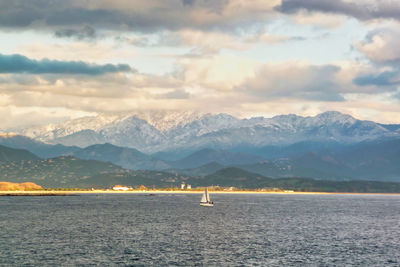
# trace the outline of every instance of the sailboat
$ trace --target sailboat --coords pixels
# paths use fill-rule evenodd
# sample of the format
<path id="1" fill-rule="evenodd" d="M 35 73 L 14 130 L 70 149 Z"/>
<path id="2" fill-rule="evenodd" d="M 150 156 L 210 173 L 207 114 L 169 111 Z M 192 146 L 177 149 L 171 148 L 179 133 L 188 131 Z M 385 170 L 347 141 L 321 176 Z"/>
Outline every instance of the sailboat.
<path id="1" fill-rule="evenodd" d="M 204 194 L 203 192 L 202 198 L 200 202 L 200 205 L 203 206 L 212 207 L 214 205 L 212 201 L 210 201 L 210 197 L 206 186 L 205 190 Z"/>

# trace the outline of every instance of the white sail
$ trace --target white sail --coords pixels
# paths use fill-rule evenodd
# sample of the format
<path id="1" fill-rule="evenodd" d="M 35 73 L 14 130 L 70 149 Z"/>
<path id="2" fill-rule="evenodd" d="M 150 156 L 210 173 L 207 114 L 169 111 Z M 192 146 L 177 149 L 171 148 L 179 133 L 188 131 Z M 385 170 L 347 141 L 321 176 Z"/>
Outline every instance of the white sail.
<path id="1" fill-rule="evenodd" d="M 200 202 L 203 203 L 204 203 L 208 202 L 206 194 L 207 193 L 203 193 L 202 197 Z"/>
<path id="2" fill-rule="evenodd" d="M 210 198 L 207 188 L 205 188 L 205 192 L 203 193 L 202 198 L 200 202 L 201 207 L 202 206 L 206 206 L 211 207 L 214 205 L 213 202 L 210 201 Z"/>

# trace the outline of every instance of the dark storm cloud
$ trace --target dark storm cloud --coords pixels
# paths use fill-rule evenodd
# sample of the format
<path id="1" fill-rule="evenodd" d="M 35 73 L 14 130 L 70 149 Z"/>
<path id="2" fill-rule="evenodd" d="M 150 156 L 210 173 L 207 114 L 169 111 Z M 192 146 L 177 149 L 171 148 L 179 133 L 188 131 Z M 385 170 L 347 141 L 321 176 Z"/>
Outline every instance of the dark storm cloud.
<path id="1" fill-rule="evenodd" d="M 393 19 L 400 20 L 400 1 L 375 1 L 374 3 L 365 1 L 359 1 L 355 2 L 339 0 L 331 1 L 333 0 L 282 0 L 282 4 L 274 8 L 278 11 L 289 14 L 295 13 L 301 10 L 321 12 L 347 15 L 362 20 L 367 20 L 379 18 Z"/>
<path id="2" fill-rule="evenodd" d="M 363 86 L 373 85 L 376 86 L 392 86 L 398 84 L 400 84 L 400 80 L 398 79 L 399 75 L 399 71 L 387 71 L 377 74 L 372 74 L 360 76 L 356 77 L 353 81 L 356 85 Z"/>
<path id="3" fill-rule="evenodd" d="M 14 54 L 16 55 L 4 55 L 0 54 L 0 73 L 19 73 L 42 74 L 73 74 L 96 75 L 100 75 L 108 73 L 125 72 L 133 71 L 129 65 L 124 64 L 112 65 L 114 64 L 98 65 L 90 64 L 80 61 L 62 61 L 45 59 L 39 60 L 30 59 L 22 55 Z"/>

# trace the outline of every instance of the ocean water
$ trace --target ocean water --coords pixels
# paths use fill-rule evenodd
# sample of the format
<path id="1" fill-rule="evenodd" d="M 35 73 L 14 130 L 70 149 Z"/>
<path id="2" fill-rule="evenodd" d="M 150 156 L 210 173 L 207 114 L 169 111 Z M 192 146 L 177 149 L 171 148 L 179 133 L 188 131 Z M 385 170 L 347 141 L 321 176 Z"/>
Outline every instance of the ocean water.
<path id="1" fill-rule="evenodd" d="M 400 266 L 400 196 L 354 195 L 233 195 L 210 194 L 216 205 L 212 208 L 199 206 L 200 195 L 162 194 L 153 196 L 134 194 L 107 195 L 57 196 L 59 197 L 0 197 L 0 266 L 85 266 L 90 265 L 97 266 L 353 266 Z"/>

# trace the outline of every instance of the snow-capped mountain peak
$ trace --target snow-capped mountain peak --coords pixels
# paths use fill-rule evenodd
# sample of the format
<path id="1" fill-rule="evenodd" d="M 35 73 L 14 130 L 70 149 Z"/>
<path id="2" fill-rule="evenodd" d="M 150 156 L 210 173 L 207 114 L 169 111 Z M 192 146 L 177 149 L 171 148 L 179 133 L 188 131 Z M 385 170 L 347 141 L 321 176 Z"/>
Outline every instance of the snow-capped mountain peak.
<path id="1" fill-rule="evenodd" d="M 328 111 L 323 113 L 322 113 L 314 117 L 316 120 L 320 120 L 320 122 L 325 123 L 355 123 L 357 120 L 351 116 L 347 114 L 345 114 L 335 111 Z"/>
<path id="2" fill-rule="evenodd" d="M 177 111 L 153 111 L 149 112 L 137 112 L 132 114 L 139 118 L 146 121 L 151 125 L 161 132 L 166 132 L 174 128 L 179 126 L 183 126 L 192 122 L 200 119 L 206 115 L 205 113 L 196 112 L 192 111 L 183 112 Z"/>
<path id="3" fill-rule="evenodd" d="M 147 122 L 161 132 L 167 131 L 179 125 L 185 125 L 204 116 L 205 114 L 197 112 L 183 112 L 173 111 L 169 112 L 165 111 L 150 111 L 144 112 L 139 111 L 137 112 L 127 112 L 107 114 L 102 114 L 92 117 L 84 117 L 67 121 L 59 124 L 50 124 L 42 126 L 38 126 L 25 129 L 21 131 L 21 134 L 43 141 L 64 137 L 84 130 L 91 130 L 97 132 L 105 128 L 110 128 L 121 123 L 133 117 L 136 117 Z"/>
<path id="4" fill-rule="evenodd" d="M 304 117 L 291 114 L 276 116 L 272 118 L 265 118 L 261 117 L 246 119 L 240 119 L 227 114 L 208 114 L 196 112 L 160 111 L 151 111 L 147 112 L 132 112 L 113 114 L 101 114 L 95 117 L 87 117 L 68 121 L 63 123 L 25 129 L 22 134 L 43 142 L 85 146 L 107 142 L 115 145 L 135 148 L 147 153 L 166 150 L 195 149 L 208 147 L 221 149 L 248 146 L 285 145 L 303 141 L 334 141 L 342 143 L 350 143 L 386 137 L 400 136 L 399 128 L 393 127 L 385 127 L 380 124 L 369 121 L 358 120 L 349 115 L 333 111 L 326 112 L 313 117 Z"/>

